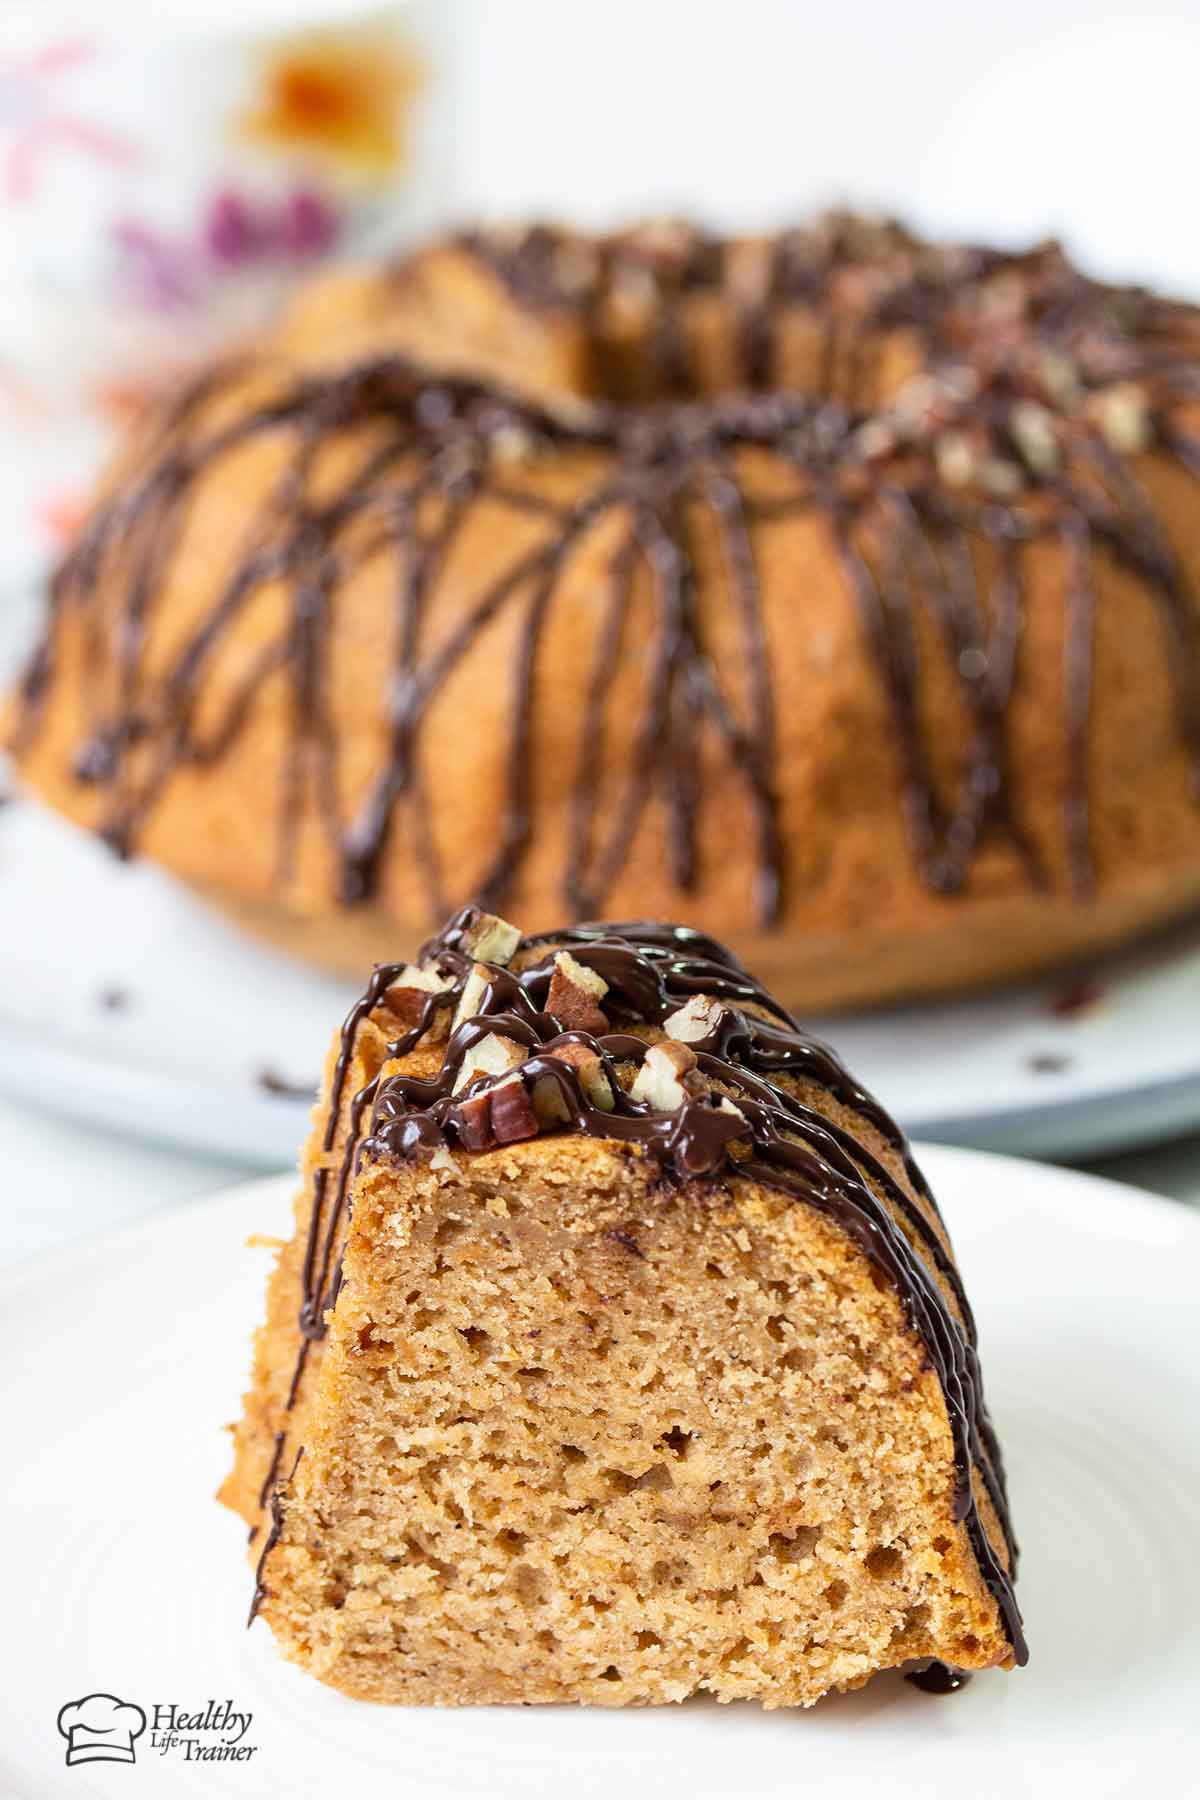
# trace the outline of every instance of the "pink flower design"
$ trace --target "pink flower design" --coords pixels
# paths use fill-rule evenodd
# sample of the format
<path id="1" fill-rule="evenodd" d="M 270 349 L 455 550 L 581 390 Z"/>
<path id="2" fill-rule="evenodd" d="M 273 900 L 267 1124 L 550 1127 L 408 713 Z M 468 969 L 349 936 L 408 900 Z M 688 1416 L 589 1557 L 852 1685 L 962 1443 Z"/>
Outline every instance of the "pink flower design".
<path id="1" fill-rule="evenodd" d="M 127 166 L 137 161 L 137 149 L 116 133 L 58 107 L 55 95 L 56 77 L 90 59 L 96 51 L 81 41 L 63 40 L 26 56 L 0 56 L 0 135 L 8 139 L 0 149 L 0 190 L 10 202 L 27 202 L 34 197 L 43 160 L 52 152 L 66 147 L 115 166 Z"/>
<path id="2" fill-rule="evenodd" d="M 255 265 L 311 259 L 327 251 L 340 235 L 341 221 L 331 202 L 309 186 L 293 189 L 277 206 L 255 202 L 233 187 L 222 187 L 210 199 L 194 234 L 175 238 L 142 219 L 127 216 L 113 225 L 114 240 L 124 260 L 124 272 L 143 303 L 160 312 L 194 307 L 224 274 Z"/>
<path id="3" fill-rule="evenodd" d="M 300 258 L 318 255 L 329 249 L 339 235 L 340 221 L 330 201 L 311 187 L 298 187 L 285 197 L 276 209 L 255 205 L 235 189 L 226 186 L 213 196 L 204 221 L 203 236 L 209 253 L 217 262 L 236 265 L 281 254 Z"/>
<path id="4" fill-rule="evenodd" d="M 219 263 L 237 265 L 257 258 L 268 247 L 271 235 L 269 223 L 237 190 L 226 188 L 219 191 L 211 201 L 203 225 L 203 236 L 210 255 Z"/>
<path id="5" fill-rule="evenodd" d="M 340 221 L 330 201 L 314 190 L 299 188 L 284 201 L 279 222 L 279 233 L 282 246 L 287 253 L 300 257 L 320 255 L 332 247 L 340 232 Z"/>
<path id="6" fill-rule="evenodd" d="M 159 312 L 184 309 L 196 304 L 203 282 L 203 272 L 194 249 L 186 243 L 176 241 L 144 221 L 134 218 L 124 218 L 112 225 L 114 240 L 124 259 L 125 273 L 142 303 Z"/>

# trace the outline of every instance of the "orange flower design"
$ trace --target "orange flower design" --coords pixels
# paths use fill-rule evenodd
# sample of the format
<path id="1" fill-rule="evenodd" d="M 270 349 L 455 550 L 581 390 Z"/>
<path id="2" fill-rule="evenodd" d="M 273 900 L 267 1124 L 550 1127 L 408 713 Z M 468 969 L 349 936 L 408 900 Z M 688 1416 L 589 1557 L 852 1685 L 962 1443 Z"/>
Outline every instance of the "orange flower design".
<path id="1" fill-rule="evenodd" d="M 272 47 L 263 64 L 260 97 L 239 124 L 244 137 L 279 150 L 305 152 L 364 179 L 384 177 L 404 166 L 413 101 L 422 84 L 420 64 L 394 33 L 376 28 L 352 33 L 330 31 L 308 33 Z"/>

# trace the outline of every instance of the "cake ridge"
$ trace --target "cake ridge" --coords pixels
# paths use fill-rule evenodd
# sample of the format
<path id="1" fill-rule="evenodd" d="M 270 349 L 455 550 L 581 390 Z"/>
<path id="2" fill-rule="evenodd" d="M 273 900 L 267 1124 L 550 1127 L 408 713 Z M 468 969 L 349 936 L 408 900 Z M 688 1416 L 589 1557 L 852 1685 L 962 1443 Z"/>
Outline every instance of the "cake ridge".
<path id="1" fill-rule="evenodd" d="M 407 1026 L 388 1046 L 384 1067 L 411 1054 L 455 1008 L 438 1067 L 432 1073 L 376 1075 L 350 1100 L 349 1131 L 330 1191 L 330 1167 L 315 1170 L 302 1279 L 299 1348 L 285 1411 L 295 1404 L 312 1342 L 323 1337 L 343 1279 L 337 1244 L 348 1224 L 351 1176 L 365 1161 L 483 1152 L 548 1131 L 572 1131 L 634 1146 L 658 1163 L 663 1180 L 689 1183 L 740 1176 L 822 1211 L 847 1233 L 890 1283 L 940 1382 L 954 1446 L 954 1520 L 965 1525 L 983 1581 L 995 1600 L 1017 1663 L 1027 1655 L 1013 1584 L 1016 1559 L 1000 1451 L 984 1404 L 973 1315 L 943 1238 L 944 1224 L 900 1129 L 821 1040 L 807 1033 L 722 944 L 688 928 L 644 922 L 587 925 L 526 937 L 478 907 L 466 907 L 424 945 L 417 965 L 379 965 L 346 1020 L 333 1070 L 322 1140 L 327 1155 L 334 1151 L 354 1047 L 365 1020 L 381 1009 Z M 904 1191 L 859 1134 L 819 1114 L 771 1078 L 774 1073 L 808 1080 L 867 1123 L 899 1157 L 933 1221 Z M 663 1028 L 688 1087 L 669 1099 L 620 1081 L 618 1065 L 646 1070 L 657 1043 L 633 1033 Z M 600 980 L 605 1008 L 589 1031 L 563 1018 L 580 1000 L 579 968 Z M 484 1043 L 508 1045 L 511 1061 L 502 1073 L 472 1074 L 471 1053 Z M 1008 1558 L 1006 1568 L 987 1537 L 974 1487 L 977 1478 L 999 1523 Z M 286 1430 L 279 1432 L 259 1502 L 274 1498 Z M 918 1241 L 912 1243 L 871 1189 L 880 1185 Z M 261 1604 L 269 1537 L 260 1556 L 251 1620 Z M 586 1086 L 579 1059 L 589 1059 L 593 1080 Z M 684 1042 L 681 1017 L 695 1002 Z M 495 1107 L 504 1095 L 504 1122 L 497 1125 Z"/>

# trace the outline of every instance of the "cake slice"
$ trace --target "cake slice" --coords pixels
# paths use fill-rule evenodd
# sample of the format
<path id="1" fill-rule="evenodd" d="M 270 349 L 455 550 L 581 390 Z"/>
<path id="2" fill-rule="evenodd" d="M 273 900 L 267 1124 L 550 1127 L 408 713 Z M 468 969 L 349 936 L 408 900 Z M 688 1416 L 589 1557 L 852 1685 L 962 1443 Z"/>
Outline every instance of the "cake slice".
<path id="1" fill-rule="evenodd" d="M 278 1256 L 225 1498 L 250 1523 L 257 1582 L 253 1603 L 288 1656 L 343 1692 L 379 1701 L 441 1703 L 584 1701 L 612 1705 L 680 1700 L 695 1692 L 801 1705 L 897 1666 L 948 1686 L 960 1671 L 1025 1661 L 999 1452 L 983 1405 L 972 1320 L 940 1216 L 898 1129 L 822 1043 L 805 1035 L 721 945 L 679 926 L 597 924 L 531 940 L 498 918 L 468 909 L 426 946 L 418 965 L 379 968 L 333 1044 L 290 1241 Z"/>

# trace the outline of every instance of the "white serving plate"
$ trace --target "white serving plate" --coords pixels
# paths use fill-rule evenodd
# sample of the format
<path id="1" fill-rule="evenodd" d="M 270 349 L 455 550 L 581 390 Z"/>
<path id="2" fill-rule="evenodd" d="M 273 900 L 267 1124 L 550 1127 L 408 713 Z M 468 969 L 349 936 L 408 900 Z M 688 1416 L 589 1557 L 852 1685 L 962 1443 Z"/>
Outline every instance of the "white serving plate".
<path id="1" fill-rule="evenodd" d="M 149 864 L 121 865 L 94 841 L 35 807 L 20 803 L 0 809 L 0 1089 L 12 1096 L 142 1137 L 268 1168 L 295 1161 L 328 1039 L 355 996 L 354 989 L 248 939 Z M 1195 928 L 1112 960 L 1094 973 L 1099 999 L 1081 1012 L 1059 1017 L 1053 1006 L 1073 985 L 1065 976 L 982 997 L 809 1023 L 833 1041 L 851 1067 L 915 1136 L 1042 1156 L 1085 1157 L 1162 1138 L 1200 1123 L 1200 933 Z M 265 1091 L 259 1080 L 264 1070 L 303 1091 L 293 1095 Z"/>
<path id="2" fill-rule="evenodd" d="M 21 1631 L 0 1683 L 0 1794 L 26 1797 L 237 1794 L 247 1799 L 336 1794 L 599 1800 L 652 1794 L 664 1800 L 831 1793 L 843 1800 L 877 1800 L 881 1792 L 933 1800 L 1011 1800 L 1014 1795 L 1162 1796 L 1192 1792 L 1200 1734 L 1194 1687 L 1200 1660 L 1200 1563 L 1195 1554 L 1200 1463 L 1200 1373 L 1193 1336 L 1200 1278 L 1200 1218 L 1173 1203 L 1063 1170 L 929 1146 L 921 1158 L 944 1205 L 979 1319 L 989 1395 L 1006 1453 L 1023 1562 L 1018 1587 L 1032 1655 L 1025 1671 L 981 1675 L 961 1694 L 936 1700 L 891 1675 L 803 1714 L 697 1702 L 665 1709 L 384 1709 L 346 1700 L 279 1659 L 265 1625 L 243 1629 L 251 1582 L 241 1524 L 211 1499 L 230 1455 L 223 1423 L 236 1414 L 269 1256 L 246 1236 L 287 1230 L 289 1183 L 281 1178 L 240 1187 L 201 1206 L 0 1273 L 0 1299 L 11 1342 L 29 1354 L 6 1359 L 8 1460 L 0 1501 L 8 1615 Z M 252 1714 L 249 1761 L 220 1767 L 135 1745 L 137 1767 L 99 1762 L 68 1768 L 55 1720 L 64 1704 L 99 1692 L 152 1710 L 172 1702 L 196 1712 L 212 1698 Z"/>

